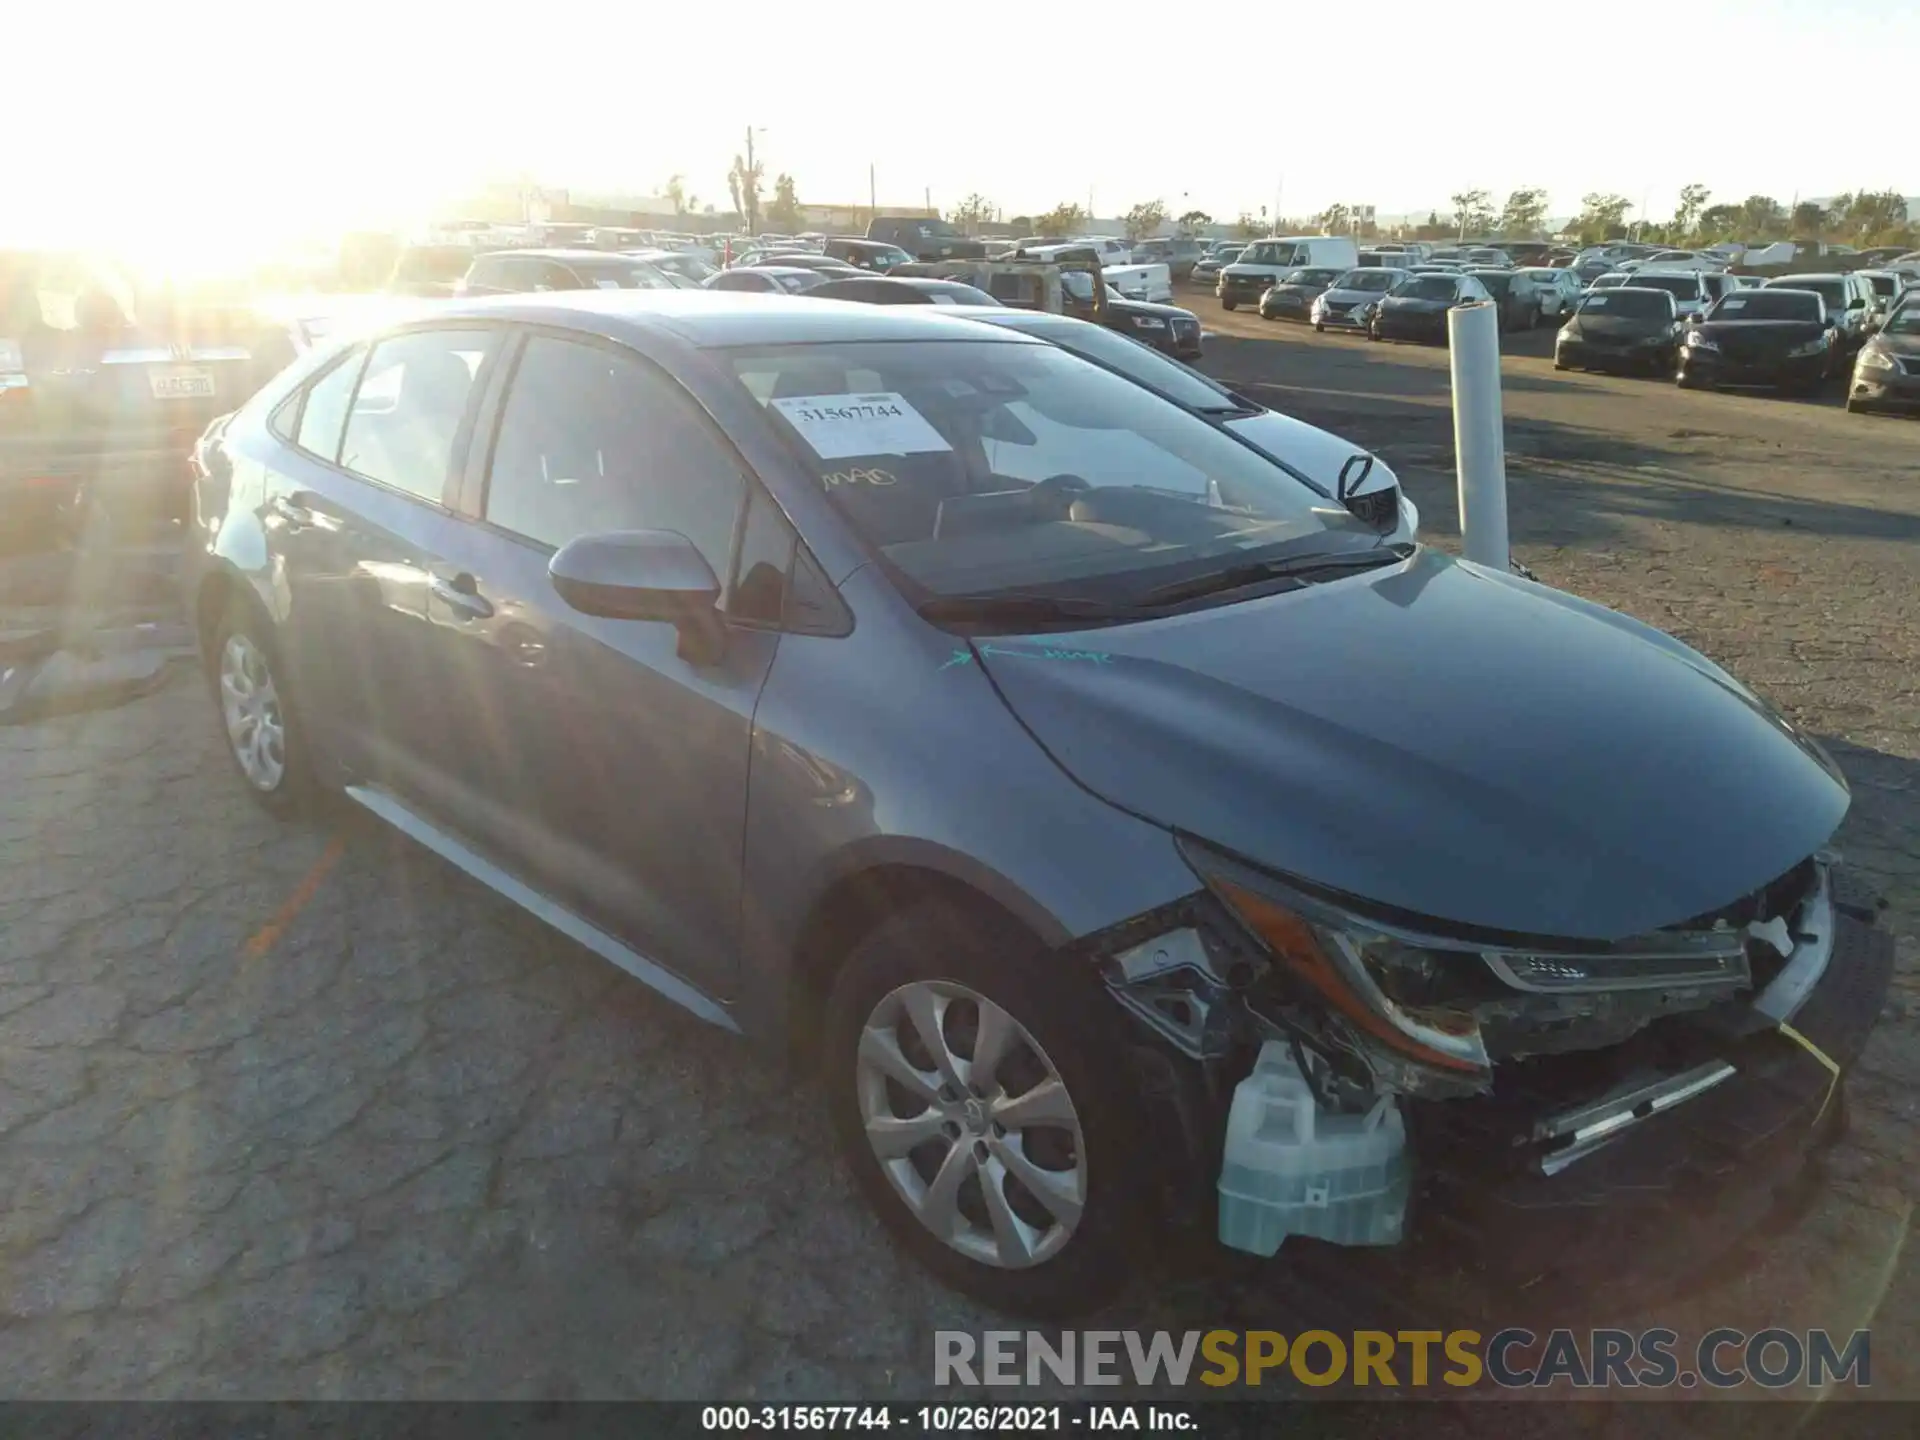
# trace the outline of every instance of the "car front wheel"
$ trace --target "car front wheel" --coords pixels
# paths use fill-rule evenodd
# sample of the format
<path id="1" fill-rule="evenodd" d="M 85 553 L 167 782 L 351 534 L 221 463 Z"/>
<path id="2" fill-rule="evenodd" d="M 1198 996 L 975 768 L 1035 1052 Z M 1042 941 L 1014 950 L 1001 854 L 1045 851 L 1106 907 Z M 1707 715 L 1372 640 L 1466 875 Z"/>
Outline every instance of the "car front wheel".
<path id="1" fill-rule="evenodd" d="M 1230 300 L 1223 299 L 1221 303 L 1223 310 L 1230 312 L 1234 311 L 1237 307 L 1237 302 Z"/>
<path id="2" fill-rule="evenodd" d="M 1009 1313 L 1063 1317 L 1095 1308 L 1123 1287 L 1137 1261 L 1142 1184 L 1135 1148 L 1140 1118 L 1108 1023 L 1120 1019 L 1089 973 L 1062 966 L 1009 923 L 993 923 L 940 901 L 915 907 L 884 920 L 851 952 L 828 1000 L 823 1057 L 827 1101 L 840 1147 L 860 1189 L 894 1235 L 947 1284 Z"/>

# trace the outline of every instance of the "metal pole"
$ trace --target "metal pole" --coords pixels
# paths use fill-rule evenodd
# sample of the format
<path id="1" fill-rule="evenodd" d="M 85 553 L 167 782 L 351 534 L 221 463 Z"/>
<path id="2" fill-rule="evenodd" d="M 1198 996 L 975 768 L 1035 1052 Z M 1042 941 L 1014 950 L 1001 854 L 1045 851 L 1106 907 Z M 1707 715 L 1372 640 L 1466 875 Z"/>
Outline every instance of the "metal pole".
<path id="1" fill-rule="evenodd" d="M 877 205 L 875 175 L 875 165 L 870 161 L 869 172 L 870 219 L 877 217 Z"/>
<path id="2" fill-rule="evenodd" d="M 1459 513 L 1464 552 L 1467 559 L 1505 572 L 1510 565 L 1497 306 L 1479 301 L 1450 311 L 1448 320 Z"/>

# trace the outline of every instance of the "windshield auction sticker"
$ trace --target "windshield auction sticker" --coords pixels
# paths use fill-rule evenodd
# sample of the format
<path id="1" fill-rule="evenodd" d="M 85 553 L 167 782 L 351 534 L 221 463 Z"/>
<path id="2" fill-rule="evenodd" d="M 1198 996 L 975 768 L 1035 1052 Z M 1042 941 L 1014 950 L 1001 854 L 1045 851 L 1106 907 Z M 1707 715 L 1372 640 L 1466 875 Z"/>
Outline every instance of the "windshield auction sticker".
<path id="1" fill-rule="evenodd" d="M 838 459 L 879 455 L 949 452 L 952 445 L 910 404 L 897 392 L 853 395 L 847 394 L 776 398 L 770 402 L 822 459 Z"/>

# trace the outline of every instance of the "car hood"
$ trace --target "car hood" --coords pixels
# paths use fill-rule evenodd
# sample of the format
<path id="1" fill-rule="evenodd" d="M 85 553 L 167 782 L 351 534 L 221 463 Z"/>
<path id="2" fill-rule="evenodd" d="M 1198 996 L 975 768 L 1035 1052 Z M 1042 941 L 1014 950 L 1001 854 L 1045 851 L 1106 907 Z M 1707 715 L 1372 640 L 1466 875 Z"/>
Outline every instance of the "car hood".
<path id="1" fill-rule="evenodd" d="M 1817 340 L 1827 328 L 1819 322 L 1794 320 L 1714 320 L 1701 322 L 1691 329 L 1703 338 L 1718 340 L 1733 337 L 1745 337 L 1761 343 L 1789 346 Z"/>
<path id="2" fill-rule="evenodd" d="M 1850 803 L 1845 782 L 1822 753 L 1731 677 L 1672 638 L 1597 605 L 1423 548 L 1405 563 L 1283 594 L 1141 623 L 1026 641 L 979 642 L 981 662 L 1016 715 L 1067 773 L 1115 805 L 1301 880 L 1444 923 L 1605 942 L 1675 924 L 1733 902 L 1790 869 L 1831 837 Z"/>
<path id="3" fill-rule="evenodd" d="M 1386 292 L 1354 289 L 1344 289 L 1335 287 L 1322 292 L 1322 297 L 1330 302 L 1349 303 L 1365 303 L 1383 298 Z"/>
<path id="4" fill-rule="evenodd" d="M 1672 320 L 1607 314 L 1579 314 L 1567 323 L 1576 336 L 1583 334 L 1622 338 L 1646 337 L 1651 338 L 1663 337 L 1673 330 L 1675 324 Z"/>
<path id="5" fill-rule="evenodd" d="M 1381 310 L 1393 310 L 1417 314 L 1434 314 L 1450 309 L 1455 302 L 1447 300 L 1429 299 L 1401 296 L 1387 296 L 1382 301 Z"/>
<path id="6" fill-rule="evenodd" d="M 1874 337 L 1871 343 L 1873 347 L 1898 356 L 1909 358 L 1920 356 L 1920 335 L 1892 335 L 1882 332 Z"/>
<path id="7" fill-rule="evenodd" d="M 1181 319 L 1198 321 L 1195 313 L 1180 307 L 1128 298 L 1119 300 L 1109 297 L 1106 308 L 1110 314 L 1133 316 L 1152 316 L 1167 320 Z"/>

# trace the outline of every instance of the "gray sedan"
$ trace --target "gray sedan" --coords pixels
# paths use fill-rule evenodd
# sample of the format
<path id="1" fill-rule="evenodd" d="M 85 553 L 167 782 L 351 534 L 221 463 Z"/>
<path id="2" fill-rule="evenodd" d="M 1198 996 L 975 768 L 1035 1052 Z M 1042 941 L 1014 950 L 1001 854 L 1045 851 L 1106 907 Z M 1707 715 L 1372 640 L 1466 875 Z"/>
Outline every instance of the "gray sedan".
<path id="1" fill-rule="evenodd" d="M 1411 1239 L 1514 1257 L 1525 1233 L 1594 1235 L 1596 1210 L 1645 1207 L 1617 1263 L 1648 1263 L 1648 1244 L 1716 1206 L 1668 1199 L 1693 1157 L 1712 1151 L 1711 1189 L 1755 1164 L 1796 1166 L 1834 1132 L 1832 1088 L 1859 1052 L 1887 990 L 1891 942 L 1833 897 L 1829 841 L 1849 802 L 1822 750 L 1704 657 L 1623 615 L 1389 536 L 1209 422 L 1053 345 L 921 307 L 615 290 L 450 303 L 382 331 L 316 346 L 200 446 L 188 584 L 213 706 L 240 785 L 279 815 L 333 790 L 691 1013 L 808 1069 L 855 1184 L 904 1244 L 946 1280 L 1006 1310 L 1054 1315 L 1093 1307 L 1152 1264 L 1155 1231 L 1186 1223 L 1265 1255 L 1289 1232 L 1373 1244 L 1399 1236 L 1411 1178 L 1429 1198 Z M 1387 1184 L 1341 1167 L 1360 1148 Z M 1823 1066 L 1780 1035 L 1789 1018 Z"/>

